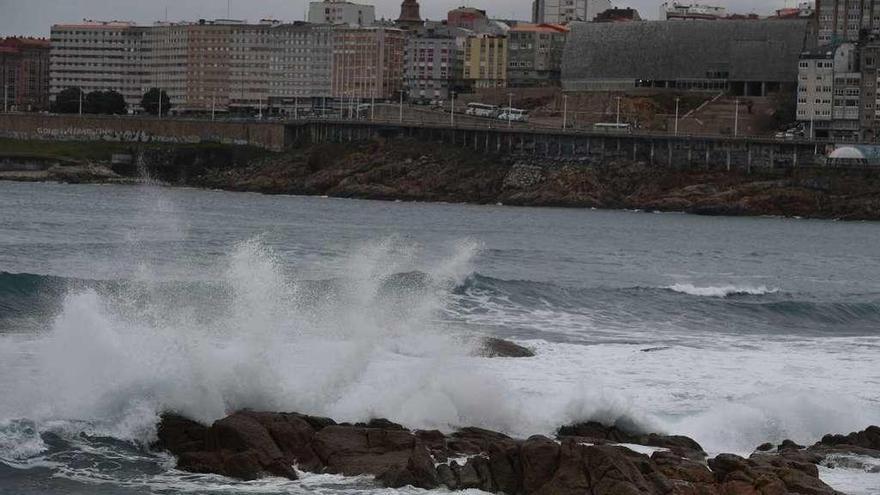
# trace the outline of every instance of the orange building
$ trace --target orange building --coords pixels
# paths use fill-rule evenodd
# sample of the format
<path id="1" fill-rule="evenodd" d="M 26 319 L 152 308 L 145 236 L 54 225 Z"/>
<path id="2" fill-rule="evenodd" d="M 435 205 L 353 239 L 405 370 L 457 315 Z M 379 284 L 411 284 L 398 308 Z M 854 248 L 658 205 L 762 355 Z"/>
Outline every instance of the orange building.
<path id="1" fill-rule="evenodd" d="M 405 33 L 399 29 L 382 27 L 339 29 L 334 32 L 332 82 L 332 94 L 334 98 L 347 98 L 391 100 L 396 99 L 403 88 Z"/>

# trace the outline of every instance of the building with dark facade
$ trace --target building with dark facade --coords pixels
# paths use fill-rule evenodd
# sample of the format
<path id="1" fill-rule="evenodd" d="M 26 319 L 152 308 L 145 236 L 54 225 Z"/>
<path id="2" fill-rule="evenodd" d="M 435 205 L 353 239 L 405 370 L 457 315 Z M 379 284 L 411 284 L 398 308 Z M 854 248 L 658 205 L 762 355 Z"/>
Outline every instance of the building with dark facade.
<path id="1" fill-rule="evenodd" d="M 508 33 L 508 87 L 536 87 L 559 86 L 561 78 L 562 57 L 564 52 L 566 38 L 569 31 L 567 27 L 555 24 L 518 24 L 510 29 Z"/>
<path id="2" fill-rule="evenodd" d="M 49 109 L 49 76 L 50 44 L 48 40 L 31 38 L 7 38 L 0 41 L 0 92 L 1 108 L 10 111 L 33 111 Z"/>
<path id="3" fill-rule="evenodd" d="M 727 91 L 735 95 L 762 96 L 780 89 L 796 90 L 797 85 L 799 56 L 806 48 L 816 45 L 807 20 L 776 21 L 772 20 L 729 21 L 719 22 L 679 22 L 651 21 L 616 23 L 572 23 L 563 58 L 562 77 L 564 89 L 570 91 L 599 90 L 623 90 L 639 87 L 664 88 L 691 91 Z"/>

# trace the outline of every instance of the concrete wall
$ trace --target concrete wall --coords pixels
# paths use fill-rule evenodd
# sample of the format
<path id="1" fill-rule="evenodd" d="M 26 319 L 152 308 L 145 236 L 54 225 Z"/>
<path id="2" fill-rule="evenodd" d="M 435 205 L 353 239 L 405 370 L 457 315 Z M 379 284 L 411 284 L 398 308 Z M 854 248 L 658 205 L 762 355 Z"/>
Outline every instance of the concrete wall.
<path id="1" fill-rule="evenodd" d="M 156 143 L 193 144 L 210 142 L 239 145 L 249 145 L 280 152 L 285 146 L 285 128 L 283 124 L 273 123 L 253 123 L 221 122 L 90 116 L 57 116 L 26 114 L 0 114 L 0 137 L 18 139 L 40 139 L 62 141 L 104 141 Z"/>

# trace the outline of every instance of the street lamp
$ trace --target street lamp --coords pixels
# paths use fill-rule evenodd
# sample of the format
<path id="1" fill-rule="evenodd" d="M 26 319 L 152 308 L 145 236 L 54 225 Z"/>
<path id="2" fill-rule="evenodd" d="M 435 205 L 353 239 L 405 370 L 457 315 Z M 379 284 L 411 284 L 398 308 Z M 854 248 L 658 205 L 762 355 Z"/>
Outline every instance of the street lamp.
<path id="1" fill-rule="evenodd" d="M 399 120 L 401 124 L 403 121 L 403 108 L 404 96 L 405 90 L 403 89 L 399 89 L 401 90 L 398 90 L 400 94 L 399 113 Z"/>
<path id="2" fill-rule="evenodd" d="M 509 129 L 512 125 L 512 99 L 514 95 L 511 91 L 510 93 L 508 93 L 509 100 L 508 109 L 507 107 L 508 123 L 508 127 Z"/>
<path id="3" fill-rule="evenodd" d="M 675 109 L 675 113 L 674 134 L 678 136 L 679 116 L 679 111 L 680 97 L 676 97 L 675 100 L 676 104 Z"/>
<path id="4" fill-rule="evenodd" d="M 734 137 L 738 137 L 738 115 L 739 101 L 737 98 L 735 101 L 735 112 L 734 133 Z"/>
<path id="5" fill-rule="evenodd" d="M 616 123 L 619 127 L 620 123 L 620 108 L 621 98 L 619 95 L 617 98 L 616 96 L 617 104 L 617 110 Z"/>
<path id="6" fill-rule="evenodd" d="M 568 95 L 563 95 L 563 130 L 567 130 L 567 105 Z"/>
<path id="7" fill-rule="evenodd" d="M 456 126 L 455 125 L 455 100 L 456 94 L 455 90 L 450 92 L 451 97 L 450 118 L 450 122 L 452 127 Z"/>

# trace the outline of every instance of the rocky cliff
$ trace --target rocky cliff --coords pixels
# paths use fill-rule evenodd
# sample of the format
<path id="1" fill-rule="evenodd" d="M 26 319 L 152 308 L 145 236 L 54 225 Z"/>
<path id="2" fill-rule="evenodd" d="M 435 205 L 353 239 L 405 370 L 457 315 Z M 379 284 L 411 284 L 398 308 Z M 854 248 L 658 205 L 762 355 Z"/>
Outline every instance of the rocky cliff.
<path id="1" fill-rule="evenodd" d="M 459 202 L 529 206 L 548 206 L 679 211 L 708 215 L 768 215 L 859 220 L 880 220 L 880 171 L 824 170 L 809 169 L 746 173 L 719 169 L 703 170 L 670 169 L 626 161 L 601 163 L 547 159 L 496 157 L 474 154 L 462 149 L 406 140 L 397 140 L 345 145 L 319 145 L 245 162 L 234 157 L 199 159 L 196 166 L 168 167 L 164 170 L 185 171 L 184 175 L 160 174 L 165 179 L 194 186 L 275 194 L 321 195 L 370 199 Z M 156 157 L 147 156 L 147 163 L 157 163 Z"/>

